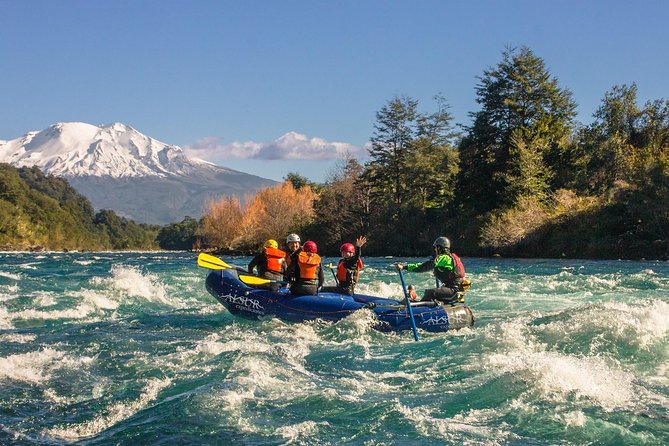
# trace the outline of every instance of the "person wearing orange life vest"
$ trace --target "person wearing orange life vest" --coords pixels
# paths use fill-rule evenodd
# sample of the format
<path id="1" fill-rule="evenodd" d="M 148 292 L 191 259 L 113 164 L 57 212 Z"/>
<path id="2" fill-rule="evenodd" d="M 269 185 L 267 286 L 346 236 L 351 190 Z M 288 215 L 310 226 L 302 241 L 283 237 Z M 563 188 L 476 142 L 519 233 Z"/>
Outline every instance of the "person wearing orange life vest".
<path id="1" fill-rule="evenodd" d="M 458 256 L 450 251 L 450 242 L 448 238 L 442 236 L 437 238 L 433 243 L 434 251 L 434 258 L 425 262 L 412 264 L 398 263 L 397 270 L 406 270 L 410 272 L 425 272 L 433 269 L 434 276 L 442 283 L 439 287 L 425 290 L 421 301 L 432 300 L 436 300 L 448 303 L 460 302 L 464 302 L 464 292 L 468 289 L 470 285 L 469 281 L 465 279 L 465 273 L 464 266 Z"/>
<path id="2" fill-rule="evenodd" d="M 357 283 L 359 274 L 363 267 L 361 256 L 361 248 L 367 241 L 366 237 L 362 236 L 356 240 L 355 246 L 350 243 L 343 244 L 340 248 L 340 252 L 342 256 L 338 264 L 336 272 L 337 286 L 331 287 L 323 287 L 321 291 L 326 292 L 333 292 L 343 294 L 353 295 L 355 291 L 355 287 Z"/>
<path id="3" fill-rule="evenodd" d="M 258 276 L 267 279 L 274 281 L 282 281 L 284 276 L 285 268 L 285 259 L 286 253 L 278 248 L 278 243 L 271 239 L 266 241 L 261 251 L 249 262 L 248 267 L 249 273 L 253 274 L 254 268 L 257 268 Z M 279 288 L 278 284 L 269 284 L 271 288 Z"/>
<path id="4" fill-rule="evenodd" d="M 324 275 L 321 263 L 321 259 L 317 252 L 317 246 L 315 242 L 311 241 L 306 241 L 303 246 L 291 254 L 291 259 L 287 274 L 290 282 L 290 290 L 292 295 L 317 295 L 324 282 Z"/>

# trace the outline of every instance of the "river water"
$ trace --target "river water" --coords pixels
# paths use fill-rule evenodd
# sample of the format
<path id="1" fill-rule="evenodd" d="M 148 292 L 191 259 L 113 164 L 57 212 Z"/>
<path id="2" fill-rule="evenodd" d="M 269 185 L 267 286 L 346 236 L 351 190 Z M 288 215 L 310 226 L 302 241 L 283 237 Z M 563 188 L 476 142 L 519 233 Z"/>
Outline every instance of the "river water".
<path id="1" fill-rule="evenodd" d="M 335 324 L 321 322 L 290 324 L 275 320 L 255 322 L 234 318 L 203 289 L 207 271 L 198 267 L 193 253 L 101 253 L 0 253 L 0 444 L 165 445 L 497 445 L 664 445 L 669 444 L 669 262 L 642 261 L 532 260 L 463 258 L 472 287 L 466 298 L 477 319 L 474 328 L 445 333 L 421 333 L 420 342 L 414 342 L 411 332 L 385 333 L 374 331 L 371 312 L 364 310 Z M 421 259 L 366 258 L 359 292 L 387 297 L 403 295 L 393 262 Z M 431 274 L 405 274 L 419 291 L 434 284 Z M 251 258 L 224 258 L 230 264 L 245 265 Z"/>

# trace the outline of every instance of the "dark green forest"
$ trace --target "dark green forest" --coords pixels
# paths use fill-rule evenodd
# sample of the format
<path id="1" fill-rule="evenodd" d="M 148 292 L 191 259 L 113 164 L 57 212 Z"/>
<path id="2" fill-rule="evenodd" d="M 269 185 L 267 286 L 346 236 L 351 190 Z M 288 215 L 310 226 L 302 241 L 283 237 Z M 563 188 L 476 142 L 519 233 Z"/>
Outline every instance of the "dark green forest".
<path id="1" fill-rule="evenodd" d="M 45 175 L 37 168 L 16 168 L 0 163 L 0 249 L 7 250 L 105 250 L 158 249 L 156 237 L 160 228 L 155 226 L 139 224 L 116 215 L 112 210 L 102 210 L 96 213 L 88 200 L 79 194 L 63 179 Z"/>
<path id="2" fill-rule="evenodd" d="M 435 95 L 432 111 L 425 112 L 417 100 L 404 96 L 392 98 L 377 111 L 369 152 L 369 161 L 363 164 L 353 158 L 340 161 L 338 168 L 324 184 L 316 184 L 293 172 L 285 178 L 296 188 L 310 187 L 316 194 L 313 217 L 295 222 L 293 231 L 318 242 L 322 254 L 337 255 L 340 244 L 365 234 L 369 240 L 364 252 L 368 255 L 430 255 L 432 241 L 441 234 L 450 237 L 454 251 L 466 256 L 486 256 L 651 259 L 669 259 L 669 100 L 658 99 L 639 104 L 636 84 L 614 86 L 604 94 L 590 124 L 576 122 L 576 103 L 571 92 L 549 73 L 544 61 L 528 48 L 506 48 L 498 64 L 482 71 L 475 88 L 478 110 L 470 113 L 470 125 L 454 123 L 445 96 Z M 0 169 L 0 248 L 29 249 L 37 246 L 49 249 L 217 249 L 202 236 L 201 222 L 190 217 L 162 228 L 133 223 L 105 209 L 96 214 L 89 203 L 60 179 L 44 177 L 38 169 L 14 169 L 4 165 Z"/>

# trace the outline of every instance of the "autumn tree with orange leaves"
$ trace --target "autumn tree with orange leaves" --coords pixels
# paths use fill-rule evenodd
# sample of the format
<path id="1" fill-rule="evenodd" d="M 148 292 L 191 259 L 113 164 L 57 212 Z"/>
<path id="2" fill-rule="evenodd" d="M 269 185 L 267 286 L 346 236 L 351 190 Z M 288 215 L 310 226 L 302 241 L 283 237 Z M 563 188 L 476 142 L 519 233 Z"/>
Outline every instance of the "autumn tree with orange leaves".
<path id="1" fill-rule="evenodd" d="M 268 239 L 274 239 L 280 242 L 291 232 L 298 232 L 311 222 L 314 216 L 313 204 L 317 196 L 308 185 L 296 190 L 290 182 L 286 181 L 274 187 L 262 189 L 255 196 L 247 196 L 243 208 L 236 197 L 224 197 L 208 204 L 202 223 L 201 233 L 206 244 L 216 249 L 233 250 L 254 250 L 261 246 Z"/>

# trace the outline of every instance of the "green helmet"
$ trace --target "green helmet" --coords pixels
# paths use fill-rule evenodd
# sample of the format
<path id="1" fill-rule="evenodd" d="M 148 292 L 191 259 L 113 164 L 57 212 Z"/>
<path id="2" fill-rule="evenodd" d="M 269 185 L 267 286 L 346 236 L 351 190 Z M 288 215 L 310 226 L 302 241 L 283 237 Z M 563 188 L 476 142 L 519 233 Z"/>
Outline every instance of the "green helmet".
<path id="1" fill-rule="evenodd" d="M 433 247 L 437 248 L 437 247 L 450 249 L 450 243 L 449 239 L 443 236 L 439 236 L 435 241 L 434 240 Z"/>

